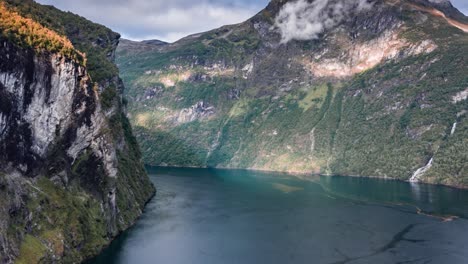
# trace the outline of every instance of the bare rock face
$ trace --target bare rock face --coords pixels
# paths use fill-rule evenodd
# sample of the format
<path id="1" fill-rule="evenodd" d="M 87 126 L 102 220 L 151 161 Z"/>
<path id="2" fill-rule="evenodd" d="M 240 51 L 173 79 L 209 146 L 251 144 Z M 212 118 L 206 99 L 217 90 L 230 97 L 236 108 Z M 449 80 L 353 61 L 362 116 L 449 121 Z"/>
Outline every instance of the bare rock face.
<path id="1" fill-rule="evenodd" d="M 123 89 L 120 79 L 115 75 L 99 83 L 93 83 L 86 67 L 58 53 L 39 52 L 0 37 L 0 216 L 0 263 L 12 263 L 16 261 L 27 263 L 73 263 L 80 262 L 95 255 L 117 235 L 131 225 L 141 213 L 145 204 L 155 191 L 142 165 L 139 151 L 124 112 L 119 92 Z M 110 41 L 98 40 L 92 43 L 108 50 L 107 57 L 111 64 L 119 38 Z"/>
<path id="2" fill-rule="evenodd" d="M 181 110 L 176 119 L 177 123 L 183 123 L 192 122 L 196 120 L 207 118 L 215 113 L 215 109 L 213 106 L 209 106 L 208 104 L 203 101 L 198 102 L 189 108 L 183 109 Z"/>
<path id="3" fill-rule="evenodd" d="M 71 135 L 67 152 L 68 158 L 75 160 L 84 149 L 92 147 L 96 155 L 103 157 L 105 152 L 111 152 L 109 160 L 113 165 L 107 169 L 110 175 L 115 176 L 116 158 L 114 147 L 108 142 L 99 136 L 99 132 L 107 127 L 107 121 L 103 111 L 97 102 L 98 98 L 97 92 L 91 88 L 85 68 L 59 55 L 41 56 L 24 54 L 24 58 L 11 56 L 9 60 L 2 61 L 5 65 L 23 60 L 24 65 L 29 63 L 34 72 L 28 73 L 5 68 L 0 74 L 2 82 L 4 96 L 11 98 L 10 103 L 12 107 L 9 112 L 2 113 L 2 149 L 5 160 L 9 161 L 11 166 L 21 168 L 23 173 L 37 174 L 37 169 L 41 167 L 40 161 L 45 159 L 58 139 Z M 22 54 L 18 49 L 13 55 Z M 4 42 L 4 46 L 8 46 L 8 42 Z M 20 150 L 16 150 L 18 146 L 22 146 Z M 7 47 L 6 52 L 11 52 Z M 22 132 L 27 132 L 25 136 Z"/>
<path id="4" fill-rule="evenodd" d="M 29 172 L 33 174 L 33 170 L 38 168 L 36 162 L 47 158 L 47 154 L 58 137 L 63 137 L 78 120 L 85 123 L 85 115 L 96 111 L 96 106 L 93 101 L 97 101 L 96 94 L 89 85 L 87 73 L 84 68 L 65 58 L 57 55 L 43 56 L 37 56 L 31 53 L 19 50 L 4 40 L 2 52 L 2 69 L 0 76 L 3 96 L 10 99 L 10 110 L 1 112 L 3 128 L 1 138 L 3 143 L 1 146 L 4 159 L 10 162 L 12 166 L 23 168 L 23 173 Z M 75 101 L 77 97 L 83 97 L 87 99 L 80 103 Z M 21 150 L 15 150 L 18 145 L 22 146 Z M 100 128 L 104 124 L 100 123 L 96 129 Z M 21 70 L 21 66 L 30 67 Z"/>

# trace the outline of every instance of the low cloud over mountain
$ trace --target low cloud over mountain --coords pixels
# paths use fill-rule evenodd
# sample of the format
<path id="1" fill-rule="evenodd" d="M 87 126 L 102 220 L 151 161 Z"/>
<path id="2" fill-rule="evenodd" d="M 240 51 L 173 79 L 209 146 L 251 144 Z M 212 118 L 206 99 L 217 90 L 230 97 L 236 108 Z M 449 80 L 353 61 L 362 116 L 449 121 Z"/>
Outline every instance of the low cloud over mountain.
<path id="1" fill-rule="evenodd" d="M 203 0 L 199 1 L 181 0 L 166 1 L 158 0 L 151 1 L 147 0 L 101 0 L 97 1 L 93 0 L 70 1 L 56 0 L 36 0 L 44 4 L 51 4 L 61 9 L 77 13 L 87 18 L 105 25 L 122 34 L 126 38 L 137 40 L 150 39 L 158 39 L 171 42 L 187 35 L 209 30 L 224 25 L 242 22 L 258 12 L 268 4 L 269 0 L 258 0 L 254 1 L 242 0 L 231 1 L 225 0 Z M 336 17 L 324 16 L 312 19 L 310 15 L 303 17 L 294 23 L 287 19 L 277 25 L 284 32 L 293 30 L 282 37 L 285 42 L 291 39 L 312 38 L 329 25 L 333 25 L 342 14 L 341 5 L 344 9 L 359 0 L 351 1 L 337 1 L 343 3 L 335 8 L 340 15 Z M 313 4 L 308 4 L 303 0 L 290 4 L 288 12 L 299 11 L 302 6 L 309 10 L 316 7 L 321 7 L 326 1 L 320 0 Z M 452 0 L 451 2 L 461 11 L 468 15 L 468 0 Z M 320 19 L 325 19 L 325 23 L 316 23 Z M 289 17 L 285 11 L 283 19 Z"/>
<path id="2" fill-rule="evenodd" d="M 309 2 L 305 0 L 300 0 L 295 2 L 290 2 L 284 5 L 276 18 L 275 26 L 279 29 L 282 36 L 282 43 L 286 43 L 293 39 L 298 40 L 308 40 L 317 38 L 319 34 L 341 22 L 345 17 L 354 12 L 359 12 L 365 10 L 369 10 L 373 5 L 366 0 L 341 0 L 337 1 L 323 0 L 317 0 L 313 2 Z"/>

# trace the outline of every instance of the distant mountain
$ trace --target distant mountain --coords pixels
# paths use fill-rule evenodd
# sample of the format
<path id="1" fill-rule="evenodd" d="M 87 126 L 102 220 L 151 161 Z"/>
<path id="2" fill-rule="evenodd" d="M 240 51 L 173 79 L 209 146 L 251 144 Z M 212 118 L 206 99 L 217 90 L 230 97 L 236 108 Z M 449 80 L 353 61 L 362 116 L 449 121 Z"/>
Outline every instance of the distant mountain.
<path id="1" fill-rule="evenodd" d="M 114 59 L 115 51 L 120 36 L 108 29 L 72 14 L 63 12 L 50 6 L 43 6 L 29 0 L 7 0 L 0 3 L 0 263 L 78 263 L 96 255 L 120 233 L 134 223 L 141 214 L 145 204 L 155 191 L 141 162 L 141 154 L 125 114 L 121 95 L 123 88 Z"/>
<path id="2" fill-rule="evenodd" d="M 168 44 L 168 43 L 162 41 L 156 40 L 152 40 L 142 41 L 140 42 L 123 39 L 122 38 L 119 44 L 120 48 L 126 50 L 132 50 L 132 52 L 139 52 L 144 51 L 157 50 L 161 47 Z"/>
<path id="3" fill-rule="evenodd" d="M 217 167 L 382 177 L 468 187 L 468 78 L 468 19 L 445 0 L 321 1 L 297 1 L 273 0 L 265 9 L 246 22 L 187 37 L 177 42 L 149 49 L 142 43 L 119 46 L 117 54 L 117 62 L 127 88 L 129 115 L 144 153 L 144 163 L 155 165 Z"/>
<path id="4" fill-rule="evenodd" d="M 159 46 L 168 44 L 168 43 L 163 41 L 157 40 L 144 40 L 146 41 L 141 41 L 142 44 L 154 45 Z"/>

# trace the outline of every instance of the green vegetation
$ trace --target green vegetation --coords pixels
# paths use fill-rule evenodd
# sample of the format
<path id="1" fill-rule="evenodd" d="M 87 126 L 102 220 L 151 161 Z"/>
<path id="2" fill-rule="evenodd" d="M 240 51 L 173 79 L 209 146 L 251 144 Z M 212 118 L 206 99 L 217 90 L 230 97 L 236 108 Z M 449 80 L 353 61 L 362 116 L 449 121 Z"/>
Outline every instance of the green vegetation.
<path id="1" fill-rule="evenodd" d="M 309 172 L 333 174 L 373 176 L 408 179 L 415 170 L 424 166 L 433 155 L 436 163 L 423 181 L 435 183 L 467 186 L 466 125 L 466 100 L 454 104 L 451 97 L 468 87 L 466 72 L 468 57 L 468 36 L 437 17 L 421 21 L 412 9 L 395 13 L 395 17 L 407 24 L 398 34 L 414 46 L 424 40 L 431 40 L 437 47 L 436 51 L 389 60 L 350 78 L 316 78 L 304 69 L 303 60 L 321 53 L 325 47 L 329 52 L 327 56 L 341 56 L 348 47 L 339 41 L 342 36 L 329 36 L 326 41 L 304 41 L 274 48 L 270 35 L 264 36 L 254 29 L 263 22 L 268 23 L 273 15 L 266 10 L 252 20 L 238 25 L 225 27 L 167 46 L 158 52 L 127 49 L 118 50 L 117 61 L 127 88 L 128 107 L 138 140 L 142 147 L 144 162 L 154 165 L 227 167 Z M 181 112 L 201 101 L 215 108 L 213 115 L 185 123 L 177 123 L 176 118 Z M 185 73 L 191 76 L 165 87 L 163 76 Z M 378 37 L 366 30 L 355 42 L 366 41 Z M 246 65 L 253 61 L 255 69 L 246 76 Z M 450 131 L 455 120 L 458 124 L 455 134 L 451 136 Z M 162 87 L 157 93 L 147 97 L 155 87 Z M 389 6 L 389 15 L 396 10 Z"/>
<path id="2" fill-rule="evenodd" d="M 38 263 L 41 261 L 45 254 L 47 249 L 46 248 L 40 241 L 40 240 L 30 235 L 26 235 L 20 249 L 20 257 L 15 262 L 19 264 Z"/>
<path id="3" fill-rule="evenodd" d="M 103 26 L 92 22 L 72 13 L 61 11 L 52 6 L 41 5 L 31 0 L 3 0 L 7 6 L 24 17 L 31 19 L 46 28 L 55 31 L 60 35 L 65 36 L 69 39 L 75 48 L 86 55 L 87 63 L 86 61 L 87 69 L 94 82 L 102 83 L 110 79 L 118 74 L 118 69 L 108 57 L 114 52 L 119 36 L 120 35 Z"/>
<path id="4" fill-rule="evenodd" d="M 27 205 L 29 209 L 33 214 L 36 225 L 32 230 L 31 234 L 27 234 L 22 243 L 20 254 L 18 261 L 24 260 L 24 263 L 39 263 L 39 260 L 45 261 L 50 260 L 50 253 L 46 251 L 45 245 L 52 245 L 55 250 L 55 254 L 63 254 L 63 262 L 72 262 L 83 258 L 90 257 L 98 253 L 103 246 L 107 243 L 107 226 L 103 219 L 100 203 L 84 192 L 76 185 L 72 188 L 66 190 L 53 184 L 48 178 L 39 178 L 37 181 L 37 188 L 31 188 L 31 192 L 37 194 L 36 198 L 29 201 Z M 70 248 L 64 250 L 64 241 Z"/>
<path id="5" fill-rule="evenodd" d="M 112 107 L 114 103 L 114 101 L 118 94 L 116 88 L 112 85 L 108 87 L 104 89 L 104 90 L 101 94 L 101 102 L 104 109 L 108 109 Z"/>
<path id="6" fill-rule="evenodd" d="M 59 53 L 83 64 L 86 64 L 86 59 L 83 54 L 76 50 L 68 39 L 45 27 L 36 22 L 31 19 L 22 17 L 18 13 L 8 10 L 3 3 L 0 3 L 0 31 L 2 36 L 19 45 L 25 47 L 32 48 L 39 51 L 47 51 L 53 53 Z"/>
<path id="7" fill-rule="evenodd" d="M 299 102 L 299 106 L 305 110 L 303 111 L 308 111 L 311 107 L 315 106 L 318 108 L 320 108 L 327 94 L 328 89 L 326 84 L 323 84 L 323 85 L 309 89 L 306 90 L 306 94 L 303 99 L 302 98 Z"/>
<path id="8" fill-rule="evenodd" d="M 124 230 L 128 227 L 128 223 L 133 223 L 141 213 L 145 204 L 155 191 L 154 187 L 146 175 L 146 170 L 141 162 L 142 156 L 136 139 L 133 133 L 130 123 L 123 112 L 121 114 L 113 118 L 118 118 L 120 122 L 113 122 L 112 124 L 119 124 L 118 130 L 126 143 L 126 149 L 118 151 L 118 180 L 116 188 L 117 196 L 117 206 L 121 213 L 121 218 L 125 221 L 120 221 L 117 223 L 119 230 Z M 118 129 L 114 125 L 113 129 Z M 133 200 L 133 203 L 128 202 Z"/>

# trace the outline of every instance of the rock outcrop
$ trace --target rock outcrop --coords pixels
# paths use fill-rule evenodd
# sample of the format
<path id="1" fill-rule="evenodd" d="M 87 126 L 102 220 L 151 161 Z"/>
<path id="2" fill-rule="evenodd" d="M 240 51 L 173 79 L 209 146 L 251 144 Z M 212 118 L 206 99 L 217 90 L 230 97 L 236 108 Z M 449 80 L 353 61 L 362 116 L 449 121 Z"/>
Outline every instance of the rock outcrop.
<path id="1" fill-rule="evenodd" d="M 193 122 L 193 121 L 207 118 L 210 116 L 214 115 L 215 111 L 214 107 L 208 105 L 203 101 L 199 101 L 201 102 L 198 102 L 194 105 L 188 108 L 182 109 L 179 113 L 176 119 L 177 124 L 178 123 L 184 123 Z"/>
<path id="2" fill-rule="evenodd" d="M 95 255 L 117 235 L 134 223 L 148 200 L 154 193 L 154 188 L 147 175 L 141 162 L 140 153 L 125 115 L 120 92 L 123 88 L 117 74 L 111 74 L 99 82 L 92 82 L 93 76 L 86 65 L 58 52 L 43 51 L 34 46 L 24 46 L 3 35 L 3 30 L 0 35 L 0 237 L 0 263 L 63 263 L 80 262 Z M 98 38 L 89 46 L 98 45 L 106 51 L 104 63 L 111 65 L 118 41 L 118 35 L 102 27 L 109 34 L 111 41 L 107 42 Z M 25 0 L 16 10 L 13 0 L 8 7 L 14 12 L 21 12 L 22 4 L 41 11 L 42 6 Z M 57 14 L 83 20 L 71 14 L 66 14 L 54 9 L 49 9 Z M 75 42 L 75 47 L 89 44 Z"/>

